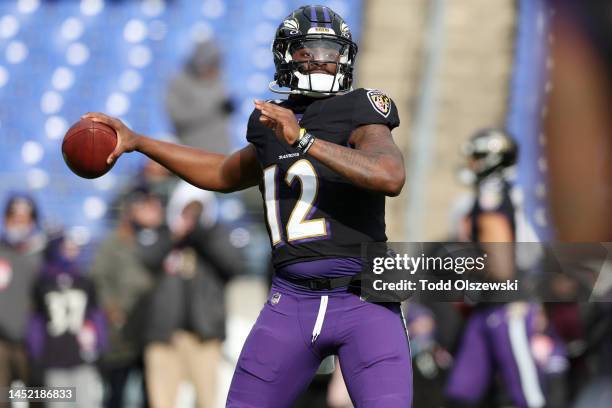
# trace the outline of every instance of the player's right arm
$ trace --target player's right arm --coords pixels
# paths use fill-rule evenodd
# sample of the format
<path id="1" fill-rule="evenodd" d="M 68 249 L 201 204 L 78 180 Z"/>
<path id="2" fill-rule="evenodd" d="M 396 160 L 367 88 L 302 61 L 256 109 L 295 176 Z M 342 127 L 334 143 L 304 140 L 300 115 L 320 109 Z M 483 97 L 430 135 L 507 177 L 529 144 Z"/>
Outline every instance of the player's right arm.
<path id="1" fill-rule="evenodd" d="M 488 254 L 487 264 L 490 275 L 489 277 L 495 280 L 502 281 L 513 278 L 515 274 L 515 247 L 510 243 L 514 242 L 514 235 L 512 227 L 507 217 L 498 210 L 494 211 L 484 211 L 474 220 L 478 231 L 479 241 L 485 253 Z M 495 191 L 486 193 L 495 195 Z"/>
<path id="2" fill-rule="evenodd" d="M 250 144 L 246 147 L 230 155 L 226 155 L 209 152 L 199 149 L 157 140 L 138 134 L 130 129 L 118 119 L 109 116 L 102 113 L 86 113 L 83 117 L 109 125 L 117 132 L 118 138 L 117 146 L 108 158 L 109 163 L 115 162 L 119 156 L 125 152 L 139 151 L 168 169 L 186 181 L 195 186 L 203 189 L 222 192 L 229 192 L 241 190 L 258 184 L 261 178 L 261 169 L 258 164 L 254 146 Z"/>

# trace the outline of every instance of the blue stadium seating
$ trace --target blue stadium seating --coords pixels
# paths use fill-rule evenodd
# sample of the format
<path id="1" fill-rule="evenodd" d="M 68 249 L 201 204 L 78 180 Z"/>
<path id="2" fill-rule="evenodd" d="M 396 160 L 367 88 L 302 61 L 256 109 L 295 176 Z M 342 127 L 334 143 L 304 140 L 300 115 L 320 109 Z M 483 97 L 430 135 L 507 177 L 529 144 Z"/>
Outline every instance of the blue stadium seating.
<path id="1" fill-rule="evenodd" d="M 81 179 L 70 172 L 64 164 L 60 151 L 62 138 L 68 127 L 87 111 L 103 111 L 119 117 L 138 131 L 160 139 L 172 135 L 172 129 L 164 111 L 163 98 L 167 82 L 179 68 L 198 38 L 214 37 L 224 50 L 225 82 L 238 107 L 233 119 L 232 140 L 235 148 L 245 145 L 244 134 L 254 98 L 272 98 L 267 86 L 274 73 L 270 46 L 275 28 L 284 16 L 303 3 L 293 0 L 210 0 L 198 1 L 176 0 L 113 1 L 105 0 L 59 1 L 19 0 L 0 1 L 0 200 L 11 190 L 30 190 L 41 204 L 43 216 L 48 220 L 80 231 L 83 239 L 99 237 L 106 227 L 104 217 L 111 199 L 142 165 L 142 155 L 124 156 L 109 174 L 95 181 Z M 358 40 L 361 15 L 361 0 L 319 1 L 341 13 L 353 28 Z"/>

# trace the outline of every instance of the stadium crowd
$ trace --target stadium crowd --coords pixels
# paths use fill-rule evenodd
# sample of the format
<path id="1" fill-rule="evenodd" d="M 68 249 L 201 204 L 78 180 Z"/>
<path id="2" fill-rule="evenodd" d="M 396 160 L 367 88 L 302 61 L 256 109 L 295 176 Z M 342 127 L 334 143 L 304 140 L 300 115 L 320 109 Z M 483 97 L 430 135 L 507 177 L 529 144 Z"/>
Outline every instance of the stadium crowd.
<path id="1" fill-rule="evenodd" d="M 0 256 L 2 278 L 1 357 L 2 386 L 8 386 L 16 380 L 28 385 L 77 386 L 80 406 L 99 406 L 102 398 L 101 377 L 106 385 L 107 406 L 126 406 L 124 398 L 126 384 L 137 372 L 144 376 L 153 406 L 171 406 L 183 377 L 188 377 L 196 386 L 199 406 L 212 406 L 216 389 L 216 373 L 221 355 L 221 344 L 225 336 L 225 317 L 223 287 L 227 281 L 240 272 L 240 254 L 227 251 L 229 235 L 224 227 L 211 221 L 209 207 L 214 197 L 183 184 L 175 183 L 168 196 L 155 188 L 169 181 L 167 174 L 155 183 L 139 183 L 120 198 L 115 229 L 99 244 L 92 263 L 85 265 L 79 259 L 80 248 L 71 237 L 60 230 L 44 231 L 35 201 L 26 193 L 16 193 L 7 198 Z"/>
<path id="2" fill-rule="evenodd" d="M 241 272 L 238 253 L 226 250 L 229 246 L 227 228 L 213 220 L 215 196 L 180 182 L 154 162 L 147 162 L 137 180 L 116 200 L 115 228 L 99 245 L 90 265 L 79 262 L 80 247 L 60 229 L 45 230 L 36 202 L 26 193 L 15 193 L 5 197 L 0 255 L 0 386 L 16 385 L 77 386 L 80 407 L 105 406 L 112 407 L 142 405 L 172 406 L 183 380 L 193 382 L 198 406 L 214 406 L 221 346 L 225 337 L 224 284 Z M 612 325 L 609 303 L 569 302 L 542 303 L 536 309 L 547 327 L 530 338 L 530 349 L 541 376 L 548 407 L 592 406 L 591 398 L 610 386 L 610 364 Z M 442 407 L 462 348 L 470 347 L 480 355 L 489 347 L 503 349 L 502 344 L 470 344 L 471 316 L 478 315 L 478 308 L 464 304 L 408 301 L 405 306 L 411 343 L 415 386 L 414 407 Z M 352 406 L 337 369 L 335 374 L 318 375 L 296 406 Z M 479 407 L 513 406 L 502 374 L 487 373 L 481 391 L 473 390 L 475 396 L 483 392 Z M 557 286 L 571 300 L 580 285 L 564 281 Z M 472 360 L 461 375 L 472 376 L 476 360 Z M 496 337 L 490 333 L 485 343 Z"/>

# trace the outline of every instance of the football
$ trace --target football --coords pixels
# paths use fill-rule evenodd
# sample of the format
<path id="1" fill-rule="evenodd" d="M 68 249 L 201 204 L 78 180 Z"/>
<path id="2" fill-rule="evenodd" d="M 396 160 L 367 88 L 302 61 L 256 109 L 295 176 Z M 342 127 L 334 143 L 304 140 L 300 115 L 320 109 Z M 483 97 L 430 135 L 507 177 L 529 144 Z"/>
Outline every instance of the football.
<path id="1" fill-rule="evenodd" d="M 73 125 L 67 132 L 64 137 L 62 145 L 62 154 L 65 162 L 72 172 L 83 178 L 91 179 L 99 177 L 105 174 L 113 167 L 114 163 L 107 165 L 107 158 L 112 153 L 116 146 L 117 142 L 117 135 L 113 128 L 105 124 L 87 119 L 82 119 Z"/>

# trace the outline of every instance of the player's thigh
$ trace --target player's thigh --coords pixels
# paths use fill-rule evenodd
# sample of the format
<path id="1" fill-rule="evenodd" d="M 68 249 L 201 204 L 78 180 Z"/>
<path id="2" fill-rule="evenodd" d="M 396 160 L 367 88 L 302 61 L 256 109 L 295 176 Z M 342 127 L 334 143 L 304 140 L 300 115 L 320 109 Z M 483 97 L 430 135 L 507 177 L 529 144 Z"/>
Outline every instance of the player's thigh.
<path id="1" fill-rule="evenodd" d="M 381 304 L 363 303 L 362 307 L 351 310 L 346 320 L 350 325 L 343 328 L 347 330 L 345 339 L 338 352 L 342 372 L 348 389 L 356 408 L 407 408 L 411 406 L 412 398 L 412 371 L 409 344 L 406 331 L 402 320 L 399 304 Z"/>
<path id="2" fill-rule="evenodd" d="M 291 407 L 294 400 L 307 385 L 313 376 L 321 360 L 314 352 L 309 343 L 305 339 L 297 317 L 291 313 L 284 313 L 281 307 L 272 306 L 268 303 L 261 312 L 244 345 L 231 383 L 226 406 L 233 408 L 254 408 L 273 407 L 278 408 Z"/>
<path id="3" fill-rule="evenodd" d="M 452 366 L 445 393 L 449 399 L 458 403 L 474 403 L 480 400 L 488 388 L 493 374 L 493 357 L 491 353 L 489 335 L 487 324 L 487 317 L 484 313 L 474 312 L 468 321 L 464 330 L 459 347 Z"/>

